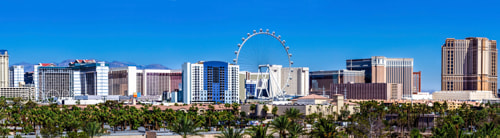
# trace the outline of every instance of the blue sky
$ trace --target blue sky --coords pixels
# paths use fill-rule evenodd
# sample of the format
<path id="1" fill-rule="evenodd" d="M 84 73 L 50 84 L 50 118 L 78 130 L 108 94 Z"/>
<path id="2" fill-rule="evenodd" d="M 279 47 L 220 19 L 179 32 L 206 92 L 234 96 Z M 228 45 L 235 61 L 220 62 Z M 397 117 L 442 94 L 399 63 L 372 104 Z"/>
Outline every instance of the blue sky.
<path id="1" fill-rule="evenodd" d="M 142 64 L 158 63 L 173 68 L 180 68 L 183 62 L 195 62 L 201 60 L 217 60 L 230 61 L 235 57 L 233 52 L 246 34 L 260 28 L 274 30 L 284 38 L 290 46 L 295 66 L 306 66 L 313 70 L 333 70 L 345 68 L 345 59 L 354 58 L 364 58 L 372 56 L 401 57 L 414 58 L 414 71 L 422 71 L 422 89 L 440 89 L 440 47 L 448 37 L 462 39 L 469 36 L 486 37 L 497 41 L 499 29 L 499 1 L 429 1 L 425 0 L 413 1 L 396 0 L 392 1 L 382 0 L 375 1 L 345 0 L 315 0 L 301 1 L 289 0 L 283 1 L 229 0 L 195 1 L 190 0 L 128 1 L 123 0 L 111 1 L 48 1 L 0 1 L 0 48 L 9 50 L 11 63 L 26 62 L 32 63 L 45 62 L 59 62 L 66 59 L 85 58 L 109 61 L 127 61 Z"/>

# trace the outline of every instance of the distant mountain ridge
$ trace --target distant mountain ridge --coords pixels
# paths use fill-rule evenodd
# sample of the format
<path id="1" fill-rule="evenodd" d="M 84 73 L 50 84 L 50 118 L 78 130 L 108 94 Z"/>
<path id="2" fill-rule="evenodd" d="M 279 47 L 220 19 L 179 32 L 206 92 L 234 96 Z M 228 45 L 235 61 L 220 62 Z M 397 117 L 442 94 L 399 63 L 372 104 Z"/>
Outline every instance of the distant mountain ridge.
<path id="1" fill-rule="evenodd" d="M 164 66 L 160 64 L 154 64 L 144 65 L 140 65 L 132 62 L 128 62 L 114 61 L 110 62 L 104 61 L 108 64 L 110 68 L 122 67 L 131 66 L 135 66 L 139 69 L 171 69 L 171 68 Z M 21 63 L 12 64 L 10 65 L 23 65 L 24 67 L 25 72 L 31 72 L 34 70 L 33 68 L 36 63 L 35 64 L 26 62 L 19 62 Z M 63 67 L 67 67 L 69 63 L 75 61 L 75 59 L 66 59 L 68 60 L 64 60 L 58 63 L 52 62 L 58 66 Z M 43 62 L 46 63 L 52 63 L 50 62 Z"/>

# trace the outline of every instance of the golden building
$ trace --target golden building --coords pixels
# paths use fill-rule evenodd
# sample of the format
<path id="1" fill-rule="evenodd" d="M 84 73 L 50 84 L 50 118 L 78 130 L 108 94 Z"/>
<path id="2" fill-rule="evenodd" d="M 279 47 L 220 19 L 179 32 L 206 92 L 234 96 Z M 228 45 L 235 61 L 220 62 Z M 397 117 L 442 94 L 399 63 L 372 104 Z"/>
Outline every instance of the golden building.
<path id="1" fill-rule="evenodd" d="M 442 78 L 441 91 L 464 91 L 468 90 L 485 91 L 491 91 L 496 97 L 497 83 L 497 55 L 496 40 L 488 40 L 488 38 L 476 37 L 469 37 L 463 40 L 451 38 L 446 39 L 445 43 L 442 47 Z"/>

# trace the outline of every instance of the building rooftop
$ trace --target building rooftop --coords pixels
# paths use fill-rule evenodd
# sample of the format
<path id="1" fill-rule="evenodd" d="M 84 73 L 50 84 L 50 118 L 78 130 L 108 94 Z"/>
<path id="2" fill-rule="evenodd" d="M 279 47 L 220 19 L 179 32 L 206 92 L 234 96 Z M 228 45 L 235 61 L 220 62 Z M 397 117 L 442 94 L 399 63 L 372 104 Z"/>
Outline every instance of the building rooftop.
<path id="1" fill-rule="evenodd" d="M 0 50 L 0 55 L 6 55 L 7 54 L 7 50 L 2 50 L 4 49 Z"/>
<path id="2" fill-rule="evenodd" d="M 39 63 L 40 66 L 45 67 L 55 67 L 56 65 L 52 63 Z"/>
<path id="3" fill-rule="evenodd" d="M 73 62 L 71 62 L 70 61 L 69 66 L 82 65 L 92 63 L 96 63 L 96 61 L 92 59 L 87 59 L 81 60 L 77 59 Z"/>
<path id="4" fill-rule="evenodd" d="M 312 94 L 307 96 L 306 96 L 295 99 L 292 100 L 296 100 L 309 99 L 322 100 L 324 100 L 322 99 L 326 100 L 330 99 L 329 98 L 314 94 Z"/>

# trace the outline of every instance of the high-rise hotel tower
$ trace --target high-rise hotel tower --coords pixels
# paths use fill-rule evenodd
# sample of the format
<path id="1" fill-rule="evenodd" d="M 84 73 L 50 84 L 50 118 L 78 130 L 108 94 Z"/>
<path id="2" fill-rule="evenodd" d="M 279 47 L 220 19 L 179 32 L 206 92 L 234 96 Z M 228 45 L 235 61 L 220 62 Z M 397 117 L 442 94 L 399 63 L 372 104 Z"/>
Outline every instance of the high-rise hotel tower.
<path id="1" fill-rule="evenodd" d="M 412 94 L 412 86 L 413 64 L 413 58 L 388 58 L 381 56 L 372 56 L 371 58 L 363 59 L 350 59 L 346 60 L 346 68 L 349 70 L 365 70 L 365 83 L 393 83 L 402 85 L 402 94 L 401 94 L 403 98 L 411 98 Z"/>
<path id="2" fill-rule="evenodd" d="M 7 50 L 0 50 L 0 87 L 9 87 L 9 68 L 9 58 Z"/>
<path id="3" fill-rule="evenodd" d="M 208 61 L 206 62 L 191 63 L 187 62 L 182 65 L 182 92 L 183 102 L 187 104 L 196 103 L 239 103 L 239 65 L 233 65 L 226 62 L 216 61 Z"/>
<path id="4" fill-rule="evenodd" d="M 451 38 L 446 39 L 445 43 L 442 47 L 442 78 L 441 91 L 462 91 L 467 90 L 490 91 L 496 96 L 497 84 L 497 55 L 496 40 L 488 40 L 488 38 L 476 37 L 469 37 L 463 40 Z"/>

